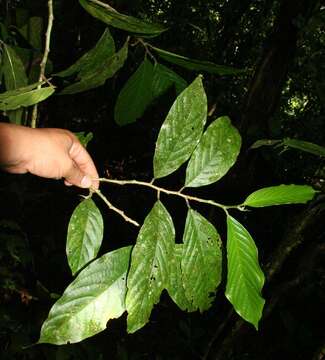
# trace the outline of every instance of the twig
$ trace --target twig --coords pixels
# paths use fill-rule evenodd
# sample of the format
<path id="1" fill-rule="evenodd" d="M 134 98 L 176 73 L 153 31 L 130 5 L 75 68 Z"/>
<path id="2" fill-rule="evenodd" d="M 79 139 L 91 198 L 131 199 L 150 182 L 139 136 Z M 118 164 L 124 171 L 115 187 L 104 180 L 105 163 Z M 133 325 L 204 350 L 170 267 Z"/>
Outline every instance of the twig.
<path id="1" fill-rule="evenodd" d="M 121 210 L 117 208 L 109 202 L 109 200 L 99 191 L 101 190 L 93 190 L 106 204 L 111 210 L 119 214 L 125 221 L 129 222 L 138 227 L 140 226 L 139 223 L 129 217 Z"/>
<path id="2" fill-rule="evenodd" d="M 54 17 L 53 12 L 53 2 L 52 0 L 48 0 L 48 23 L 46 32 L 45 37 L 45 47 L 43 56 L 42 60 L 40 64 L 40 72 L 38 81 L 41 83 L 43 80 L 45 76 L 45 70 L 48 57 L 50 50 L 50 40 Z M 37 122 L 38 104 L 35 104 L 33 108 L 31 122 L 31 126 L 32 128 L 36 128 Z M 37 88 L 39 89 L 41 88 L 41 84 L 39 84 Z"/>
<path id="3" fill-rule="evenodd" d="M 224 210 L 228 215 L 227 209 L 235 208 L 242 211 L 244 210 L 241 205 L 227 206 L 216 202 L 212 200 L 200 198 L 188 195 L 182 193 L 183 188 L 179 191 L 168 190 L 155 185 L 151 182 L 147 182 L 134 180 L 119 180 L 103 178 L 97 179 L 102 182 L 105 182 L 113 184 L 122 185 L 134 185 L 143 186 L 151 188 L 155 190 L 159 193 L 164 193 L 170 195 L 177 196 L 183 198 L 186 202 L 193 201 L 207 204 L 218 207 Z"/>

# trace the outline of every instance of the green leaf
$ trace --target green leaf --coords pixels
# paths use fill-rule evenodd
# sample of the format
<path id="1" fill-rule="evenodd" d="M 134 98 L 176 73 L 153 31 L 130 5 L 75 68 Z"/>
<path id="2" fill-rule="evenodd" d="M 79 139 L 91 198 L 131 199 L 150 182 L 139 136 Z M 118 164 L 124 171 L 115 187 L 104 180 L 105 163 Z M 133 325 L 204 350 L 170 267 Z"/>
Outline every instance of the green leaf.
<path id="1" fill-rule="evenodd" d="M 115 53 L 115 44 L 113 39 L 107 27 L 104 32 L 94 48 L 86 53 L 75 63 L 65 70 L 55 74 L 55 76 L 66 77 L 70 76 L 78 72 L 78 78 L 82 78 L 92 74 L 97 70 L 102 68 L 103 62 L 107 61 L 107 59 L 112 57 Z"/>
<path id="2" fill-rule="evenodd" d="M 240 74 L 246 72 L 246 70 L 238 69 L 231 67 L 222 65 L 218 65 L 212 62 L 193 59 L 183 56 L 155 47 L 151 46 L 151 48 L 155 50 L 162 59 L 169 62 L 180 66 L 190 70 L 200 71 L 204 71 L 209 73 L 221 75 L 235 75 Z"/>
<path id="3" fill-rule="evenodd" d="M 140 230 L 136 244 L 133 249 L 132 253 L 130 270 L 128 275 L 127 286 L 126 306 L 128 314 L 127 323 L 128 332 L 132 333 L 144 326 L 148 322 L 153 306 L 158 303 L 162 290 L 168 287 L 170 267 L 170 262 L 173 256 L 175 232 L 172 220 L 168 212 L 160 201 L 157 201 L 151 211 L 146 218 L 143 225 Z"/>
<path id="4" fill-rule="evenodd" d="M 97 256 L 99 250 L 103 239 L 103 220 L 99 210 L 92 199 L 85 199 L 76 207 L 71 217 L 68 228 L 66 251 L 69 265 L 74 276 L 76 273 Z"/>
<path id="5" fill-rule="evenodd" d="M 160 178 L 169 175 L 180 167 L 184 162 L 188 160 L 199 141 L 201 137 L 206 120 L 207 114 L 207 100 L 200 75 L 177 97 L 170 110 L 160 130 L 156 144 L 154 159 L 154 174 L 155 178 Z"/>
<path id="6" fill-rule="evenodd" d="M 250 147 L 250 149 L 255 149 L 259 148 L 263 146 L 272 146 L 279 145 L 281 144 L 281 140 L 262 139 L 261 139 L 253 143 Z"/>
<path id="7" fill-rule="evenodd" d="M 27 78 L 22 60 L 20 58 L 12 47 L 3 43 L 3 70 L 6 90 L 13 90 L 27 85 Z"/>
<path id="8" fill-rule="evenodd" d="M 55 91 L 54 87 L 50 86 L 37 89 L 39 83 L 35 83 L 30 85 L 0 94 L 0 110 L 5 111 L 19 109 L 17 108 L 30 106 L 45 100 L 47 98 L 52 95 Z"/>
<path id="9" fill-rule="evenodd" d="M 170 263 L 170 271 L 169 282 L 167 288 L 168 293 L 172 299 L 178 306 L 181 310 L 186 311 L 186 310 L 190 312 L 196 310 L 186 296 L 184 287 L 183 283 L 183 279 L 181 267 L 181 263 L 184 249 L 183 251 L 184 245 L 182 244 L 175 244 L 172 257 Z"/>
<path id="10" fill-rule="evenodd" d="M 59 345 L 79 342 L 104 330 L 108 321 L 121 316 L 125 310 L 126 276 L 129 265 L 131 247 L 129 246 L 110 252 L 93 262 L 79 274 L 75 280 L 67 287 L 62 296 L 54 305 L 42 326 L 39 343 L 49 343 Z"/>
<path id="11" fill-rule="evenodd" d="M 312 199 L 317 192 L 311 186 L 303 185 L 292 185 L 282 185 L 263 188 L 256 191 L 249 195 L 244 202 L 243 205 L 247 206 L 256 207 L 263 207 L 276 205 L 293 204 L 298 204 L 305 203 Z"/>
<path id="12" fill-rule="evenodd" d="M 234 307 L 235 311 L 245 320 L 251 323 L 258 329 L 258 323 L 261 318 L 265 301 L 260 294 L 265 280 L 264 275 L 259 265 L 258 258 L 258 251 L 253 239 L 246 229 L 235 219 L 228 215 L 227 218 L 227 248 L 228 270 L 227 282 L 225 295 Z"/>
<path id="13" fill-rule="evenodd" d="M 309 142 L 295 139 L 293 139 L 287 138 L 289 139 L 283 139 L 283 146 L 292 148 L 307 152 L 317 156 L 325 157 L 325 147 Z"/>
<path id="14" fill-rule="evenodd" d="M 86 148 L 88 144 L 93 138 L 93 134 L 92 132 L 88 132 L 86 135 L 86 132 L 77 132 L 79 133 L 74 133 L 77 137 L 81 144 Z"/>
<path id="15" fill-rule="evenodd" d="M 150 61 L 145 58 L 134 74 L 129 79 L 122 89 L 117 99 L 114 118 L 116 123 L 121 126 L 134 122 L 142 116 L 152 99 L 152 82 L 153 80 L 154 68 Z"/>
<path id="16" fill-rule="evenodd" d="M 36 49 L 42 49 L 43 19 L 40 17 L 30 17 L 25 24 L 20 27 L 19 31 L 21 34 L 32 47 Z"/>
<path id="17" fill-rule="evenodd" d="M 236 161 L 237 158 L 240 151 L 241 142 L 241 138 L 236 128 L 232 126 L 229 118 L 225 116 L 219 118 L 211 123 L 203 135 L 198 145 L 192 155 L 187 167 L 186 174 L 185 186 L 190 187 L 198 187 L 210 184 L 217 181 L 224 176 Z"/>
<path id="18" fill-rule="evenodd" d="M 152 87 L 152 95 L 154 99 L 159 97 L 165 93 L 171 86 L 175 85 L 176 93 L 179 95 L 188 85 L 186 81 L 180 76 L 170 69 L 162 64 L 156 63 L 154 69 L 154 77 Z"/>
<path id="19" fill-rule="evenodd" d="M 221 281 L 222 263 L 221 241 L 218 233 L 212 224 L 197 212 L 189 208 L 187 216 L 183 238 L 184 247 L 182 256 L 181 265 L 183 281 L 186 296 L 194 309 L 198 309 L 202 312 L 208 309 L 211 305 L 217 288 Z"/>
<path id="20" fill-rule="evenodd" d="M 79 82 L 73 84 L 66 87 L 60 94 L 73 94 L 85 91 L 91 89 L 95 88 L 104 84 L 107 79 L 112 77 L 123 66 L 128 54 L 128 39 L 123 46 L 119 51 L 109 58 L 102 62 L 101 66 L 93 69 L 93 71 L 89 71 Z"/>
<path id="21" fill-rule="evenodd" d="M 150 23 L 146 21 L 138 19 L 134 17 L 125 15 L 118 12 L 107 4 L 99 1 L 85 0 L 79 0 L 82 7 L 89 13 L 93 16 L 106 24 L 114 27 L 120 29 L 137 34 L 143 37 L 148 36 L 152 37 L 158 35 L 167 30 L 167 28 L 157 24 Z"/>

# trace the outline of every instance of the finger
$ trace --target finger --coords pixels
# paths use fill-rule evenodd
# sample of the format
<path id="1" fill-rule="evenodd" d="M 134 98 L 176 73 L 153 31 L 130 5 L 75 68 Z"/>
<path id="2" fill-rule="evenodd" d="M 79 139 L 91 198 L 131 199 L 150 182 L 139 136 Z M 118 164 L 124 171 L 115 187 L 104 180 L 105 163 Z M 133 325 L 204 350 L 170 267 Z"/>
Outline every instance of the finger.
<path id="1" fill-rule="evenodd" d="M 87 174 L 80 170 L 78 166 L 73 162 L 71 160 L 71 165 L 64 175 L 66 185 L 67 183 L 73 185 L 83 188 L 89 188 L 94 185 L 93 184 L 92 178 Z"/>
<path id="2" fill-rule="evenodd" d="M 74 184 L 72 184 L 66 180 L 64 180 L 64 184 L 67 186 L 71 186 Z"/>
<path id="3" fill-rule="evenodd" d="M 83 146 L 77 141 L 75 141 L 70 149 L 69 154 L 71 158 L 76 165 L 83 173 L 88 175 L 91 179 L 98 179 L 99 176 L 96 168 L 92 159 L 89 154 Z M 97 180 L 93 180 L 92 182 L 92 186 L 96 189 L 98 189 L 99 185 L 99 181 Z"/>

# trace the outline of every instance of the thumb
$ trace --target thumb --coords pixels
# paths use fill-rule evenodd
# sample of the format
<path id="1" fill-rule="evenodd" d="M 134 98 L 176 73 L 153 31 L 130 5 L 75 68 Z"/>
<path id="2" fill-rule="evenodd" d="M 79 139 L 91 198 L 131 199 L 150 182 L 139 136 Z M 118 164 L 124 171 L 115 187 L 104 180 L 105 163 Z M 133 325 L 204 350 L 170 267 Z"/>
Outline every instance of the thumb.
<path id="1" fill-rule="evenodd" d="M 64 177 L 66 182 L 72 185 L 74 185 L 83 188 L 88 188 L 92 186 L 92 181 L 91 177 L 83 172 L 73 163 L 69 170 L 67 172 Z"/>

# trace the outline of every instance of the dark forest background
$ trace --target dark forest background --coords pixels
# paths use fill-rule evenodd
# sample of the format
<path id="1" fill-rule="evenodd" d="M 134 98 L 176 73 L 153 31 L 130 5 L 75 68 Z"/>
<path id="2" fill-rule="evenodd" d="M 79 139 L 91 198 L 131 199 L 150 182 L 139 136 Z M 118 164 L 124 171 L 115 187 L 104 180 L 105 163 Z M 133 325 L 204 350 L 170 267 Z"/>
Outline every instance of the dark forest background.
<path id="1" fill-rule="evenodd" d="M 241 134 L 244 142 L 239 161 L 226 177 L 217 183 L 200 190 L 200 195 L 229 204 L 243 200 L 247 194 L 261 187 L 284 183 L 309 184 L 321 192 L 309 205 L 273 207 L 240 214 L 241 223 L 247 224 L 258 245 L 262 267 L 268 277 L 263 294 L 267 302 L 259 331 L 239 319 L 220 291 L 212 308 L 203 314 L 180 312 L 165 293 L 153 312 L 150 323 L 133 335 L 127 335 L 125 317 L 111 322 L 106 331 L 79 344 L 62 346 L 41 345 L 24 348 L 38 340 L 41 325 L 57 295 L 61 294 L 71 280 L 65 254 L 66 231 L 71 213 L 79 200 L 80 190 L 65 187 L 61 181 L 46 180 L 27 175 L 20 176 L 0 174 L 0 359 L 55 359 L 59 360 L 144 359 L 170 360 L 175 359 L 303 359 L 320 360 L 325 358 L 325 233 L 324 158 L 298 150 L 271 147 L 249 148 L 256 140 L 294 138 L 325 146 L 325 4 L 318 0 L 221 0 L 217 1 L 135 0 L 113 0 L 108 3 L 122 13 L 167 25 L 171 29 L 150 42 L 156 46 L 191 58 L 206 60 L 247 70 L 238 76 L 220 76 L 203 72 L 211 118 L 228 115 Z M 114 107 L 119 91 L 144 58 L 143 48 L 136 48 L 130 52 L 126 65 L 102 86 L 76 95 L 53 96 L 40 105 L 40 127 L 64 127 L 75 132 L 93 132 L 93 139 L 87 146 L 102 176 L 109 172 L 112 178 L 148 180 L 152 178 L 152 155 L 160 126 L 175 98 L 173 89 L 155 102 L 136 123 L 121 127 L 114 122 Z M 55 0 L 50 58 L 54 73 L 66 68 L 94 45 L 106 26 L 92 17 L 74 0 Z M 143 220 L 153 202 L 153 194 L 143 189 L 124 189 L 106 185 L 102 190 L 132 217 Z M 101 252 L 134 243 L 137 233 L 116 215 L 103 209 L 105 224 L 105 239 Z M 0 22 L 14 26 L 17 8 L 28 11 L 29 16 L 41 16 L 47 22 L 47 1 L 0 0 Z M 168 198 L 176 229 L 184 226 L 185 204 Z M 219 226 L 221 235 L 225 232 L 218 211 L 202 206 L 198 209 Z M 189 83 L 197 76 L 196 72 L 169 65 Z M 183 169 L 162 183 L 169 188 L 178 186 Z M 125 40 L 126 33 L 112 28 L 111 32 L 119 48 Z M 57 79 L 54 84 L 60 89 L 64 83 Z M 24 47 L 23 40 L 16 37 L 17 45 Z"/>

